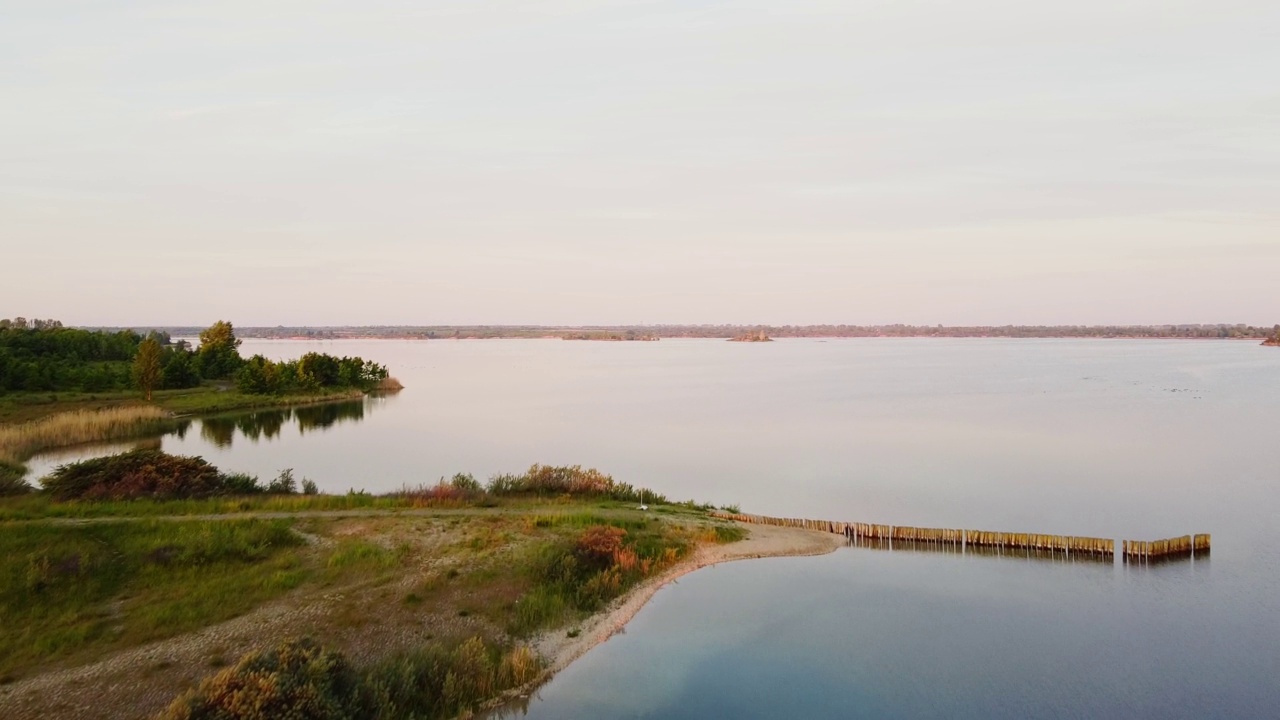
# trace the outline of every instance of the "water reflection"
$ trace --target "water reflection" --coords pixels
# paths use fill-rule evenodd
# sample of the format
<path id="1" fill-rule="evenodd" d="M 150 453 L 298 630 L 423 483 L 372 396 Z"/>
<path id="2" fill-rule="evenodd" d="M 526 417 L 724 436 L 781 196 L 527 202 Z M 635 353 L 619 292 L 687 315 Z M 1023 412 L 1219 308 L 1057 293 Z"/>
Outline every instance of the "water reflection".
<path id="1" fill-rule="evenodd" d="M 256 443 L 263 440 L 270 441 L 278 438 L 286 425 L 295 424 L 301 436 L 309 432 L 322 431 L 343 423 L 362 421 L 367 411 L 364 399 L 347 402 L 331 403 L 293 408 L 262 410 L 242 414 L 210 417 L 199 420 L 201 437 L 214 446 L 223 449 L 231 448 L 237 435 Z M 186 432 L 184 427 L 178 436 L 182 438 Z"/>
<path id="2" fill-rule="evenodd" d="M 288 426 L 297 427 L 297 437 L 326 432 L 340 425 L 360 423 L 377 408 L 383 408 L 394 397 L 388 393 L 363 399 L 290 408 L 276 408 L 202 418 L 183 418 L 170 430 L 163 434 L 130 442 L 87 445 L 62 449 L 37 456 L 28 463 L 30 477 L 41 477 L 59 465 L 141 448 L 162 449 L 172 453 L 200 455 L 228 451 L 237 446 L 241 449 L 284 439 Z M 166 445 L 165 440 L 177 441 Z"/>

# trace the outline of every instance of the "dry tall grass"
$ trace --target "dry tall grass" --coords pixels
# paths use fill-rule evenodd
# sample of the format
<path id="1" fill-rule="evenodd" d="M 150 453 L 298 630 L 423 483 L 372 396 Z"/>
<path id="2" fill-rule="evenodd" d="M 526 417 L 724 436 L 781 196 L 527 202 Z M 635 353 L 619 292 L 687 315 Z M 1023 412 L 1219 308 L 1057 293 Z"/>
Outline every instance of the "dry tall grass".
<path id="1" fill-rule="evenodd" d="M 0 426 L 0 459 L 19 464 L 44 450 L 71 445 L 127 439 L 162 430 L 172 418 L 171 414 L 154 406 L 132 406 L 99 410 L 82 410 L 57 414 L 38 420 L 11 426 Z"/>
<path id="2" fill-rule="evenodd" d="M 388 377 L 381 379 L 376 386 L 375 389 L 381 391 L 398 391 L 404 388 L 403 384 L 399 380 L 394 377 L 388 376 Z"/>

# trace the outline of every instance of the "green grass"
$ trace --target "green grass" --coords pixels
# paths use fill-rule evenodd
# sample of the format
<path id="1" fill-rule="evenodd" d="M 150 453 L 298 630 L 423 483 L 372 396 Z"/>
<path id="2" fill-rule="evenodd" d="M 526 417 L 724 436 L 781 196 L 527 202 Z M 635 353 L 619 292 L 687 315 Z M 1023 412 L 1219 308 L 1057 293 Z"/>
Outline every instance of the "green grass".
<path id="1" fill-rule="evenodd" d="M 363 398 L 363 390 L 341 389 L 304 393 L 273 395 L 243 393 L 235 390 L 221 390 L 209 387 L 201 387 L 196 392 L 186 391 L 176 391 L 171 395 L 156 394 L 155 400 L 158 405 L 178 415 L 191 414 L 211 414 L 242 410 L 276 407 L 289 407 Z"/>
<path id="2" fill-rule="evenodd" d="M 262 495 L 184 500 L 163 500 L 141 499 L 126 501 L 57 501 L 42 492 L 16 497 L 0 498 L 0 521 L 26 521 L 50 518 L 127 518 L 193 515 L 218 515 L 251 512 L 290 512 L 409 509 L 413 505 L 400 499 L 357 493 L 342 495 Z"/>
<path id="3" fill-rule="evenodd" d="M 532 546 L 516 565 L 523 569 L 528 588 L 513 605 L 505 619 L 508 631 L 517 636 L 526 636 L 544 628 L 561 626 L 592 612 L 638 583 L 684 558 L 700 538 L 695 532 L 683 526 L 658 522 L 648 518 L 612 518 L 583 514 L 568 514 L 554 518 L 538 518 L 533 525 L 540 528 L 574 528 L 570 532 Z M 583 549 L 584 540 L 603 528 L 622 529 L 621 545 L 603 557 L 593 557 Z"/>
<path id="4" fill-rule="evenodd" d="M 310 573 L 297 552 L 303 541 L 290 530 L 288 521 L 239 520 L 210 522 L 168 522 L 142 521 L 87 525 L 20 524 L 7 526 L 0 534 L 0 628 L 0 676 L 80 653 L 122 647 L 181 633 L 234 617 L 301 584 Z"/>
<path id="5" fill-rule="evenodd" d="M 283 717 L 313 718 L 317 720 L 362 720 L 369 717 L 384 720 L 430 720 L 439 718 L 466 717 L 480 704 L 511 688 L 519 687 L 535 679 L 542 668 L 529 648 L 507 646 L 474 637 L 455 644 L 429 643 L 413 651 L 386 658 L 366 670 L 358 670 L 341 654 L 305 639 L 287 642 L 275 648 L 247 655 L 234 666 L 204 680 L 199 687 L 178 698 L 157 718 L 161 720 L 194 720 L 201 719 L 270 720 Z"/>
<path id="6" fill-rule="evenodd" d="M 746 536 L 746 532 L 743 528 L 736 525 L 716 525 L 712 527 L 715 535 L 715 542 L 722 544 L 727 544 L 742 541 Z"/>

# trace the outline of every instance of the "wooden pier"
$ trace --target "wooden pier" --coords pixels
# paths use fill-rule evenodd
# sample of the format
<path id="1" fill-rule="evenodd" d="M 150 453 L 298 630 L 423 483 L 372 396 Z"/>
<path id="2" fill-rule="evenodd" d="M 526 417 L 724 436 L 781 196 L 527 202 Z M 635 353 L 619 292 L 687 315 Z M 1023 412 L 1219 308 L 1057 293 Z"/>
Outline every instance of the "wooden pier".
<path id="1" fill-rule="evenodd" d="M 712 516 L 737 522 L 799 528 L 839 534 L 848 538 L 860 545 L 891 548 L 908 544 L 914 547 L 968 550 L 995 550 L 997 555 L 1004 550 L 1032 551 L 1051 557 L 1057 553 L 1070 557 L 1088 557 L 1108 560 L 1115 556 L 1116 540 L 1105 538 L 942 528 L 926 528 L 877 524 L 775 517 L 713 511 Z M 1210 534 L 1198 534 L 1157 541 L 1123 540 L 1121 554 L 1126 562 L 1177 558 L 1209 553 L 1210 547 Z"/>

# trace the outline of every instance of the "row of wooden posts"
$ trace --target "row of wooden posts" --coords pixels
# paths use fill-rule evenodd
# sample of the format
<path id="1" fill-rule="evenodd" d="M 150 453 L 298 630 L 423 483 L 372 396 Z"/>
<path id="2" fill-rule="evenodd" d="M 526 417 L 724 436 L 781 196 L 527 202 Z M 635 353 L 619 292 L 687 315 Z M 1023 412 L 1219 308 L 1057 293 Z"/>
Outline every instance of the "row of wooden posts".
<path id="1" fill-rule="evenodd" d="M 1122 550 L 1126 558 L 1134 558 L 1138 559 L 1197 554 L 1209 552 L 1211 543 L 1211 536 L 1207 534 L 1195 534 L 1175 538 L 1153 541 L 1139 541 L 1127 540 L 1123 541 Z"/>
<path id="2" fill-rule="evenodd" d="M 947 546 L 964 546 L 1055 551 L 1100 556 L 1115 556 L 1115 540 L 1102 538 L 952 529 L 926 528 L 791 518 L 783 518 L 714 511 L 713 516 L 738 522 L 800 528 L 844 535 L 848 538 L 899 541 Z M 1156 541 L 1122 540 L 1122 555 L 1126 561 L 1206 553 L 1210 548 L 1210 534 L 1198 534 Z"/>

